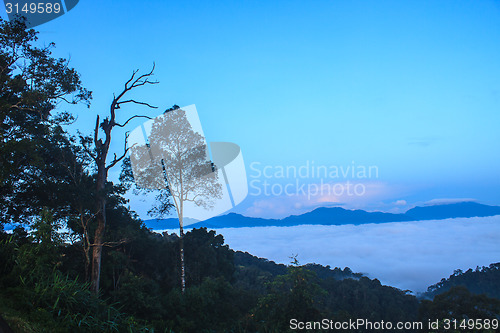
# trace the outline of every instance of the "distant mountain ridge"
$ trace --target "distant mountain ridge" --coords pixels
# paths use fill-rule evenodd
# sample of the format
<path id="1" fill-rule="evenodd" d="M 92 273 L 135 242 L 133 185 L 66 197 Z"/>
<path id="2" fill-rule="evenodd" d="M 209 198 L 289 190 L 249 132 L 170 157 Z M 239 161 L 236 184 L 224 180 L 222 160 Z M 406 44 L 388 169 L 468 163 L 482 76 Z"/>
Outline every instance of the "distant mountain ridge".
<path id="1" fill-rule="evenodd" d="M 416 207 L 408 210 L 405 214 L 419 220 L 442 219 L 450 218 L 469 217 L 480 217 L 500 215 L 500 206 L 491 206 L 480 204 L 476 202 L 463 202 L 459 203 Z"/>
<path id="2" fill-rule="evenodd" d="M 362 210 L 350 210 L 339 207 L 321 207 L 309 212 L 299 215 L 294 215 L 281 219 L 269 219 L 249 217 L 234 213 L 211 218 L 207 220 L 190 224 L 186 227 L 195 228 L 205 227 L 210 228 L 229 228 L 252 227 L 275 226 L 281 227 L 286 226 L 292 226 L 308 224 L 315 225 L 339 225 L 352 224 L 357 225 L 371 223 L 404 222 L 409 221 L 434 220 L 463 217 L 480 217 L 500 215 L 500 206 L 492 206 L 481 204 L 474 202 L 461 202 L 456 203 L 417 207 L 410 209 L 405 214 L 398 214 L 379 212 L 369 212 Z M 148 227 L 154 230 L 178 228 L 178 222 L 177 218 L 170 218 L 168 219 L 159 220 L 153 219 L 144 221 Z"/>

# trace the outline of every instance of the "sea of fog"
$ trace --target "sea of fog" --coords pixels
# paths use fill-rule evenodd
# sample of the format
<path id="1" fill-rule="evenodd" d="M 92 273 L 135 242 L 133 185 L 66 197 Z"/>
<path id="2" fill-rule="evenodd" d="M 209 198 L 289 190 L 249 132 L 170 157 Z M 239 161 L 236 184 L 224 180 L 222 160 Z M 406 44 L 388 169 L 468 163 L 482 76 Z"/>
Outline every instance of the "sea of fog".
<path id="1" fill-rule="evenodd" d="M 280 263 L 290 264 L 290 257 L 296 255 L 301 264 L 316 263 L 333 267 L 349 267 L 355 272 L 363 273 L 369 277 L 379 279 L 381 283 L 405 290 L 409 289 L 416 293 L 425 291 L 429 285 L 436 283 L 452 274 L 457 269 L 465 270 L 479 266 L 487 266 L 492 263 L 500 262 L 500 216 L 487 217 L 459 218 L 454 219 L 357 225 L 328 226 L 314 225 L 305 225 L 284 227 L 223 228 L 216 231 L 224 236 L 225 241 L 232 249 L 239 250 Z M 172 232 L 177 230 L 157 230 Z"/>

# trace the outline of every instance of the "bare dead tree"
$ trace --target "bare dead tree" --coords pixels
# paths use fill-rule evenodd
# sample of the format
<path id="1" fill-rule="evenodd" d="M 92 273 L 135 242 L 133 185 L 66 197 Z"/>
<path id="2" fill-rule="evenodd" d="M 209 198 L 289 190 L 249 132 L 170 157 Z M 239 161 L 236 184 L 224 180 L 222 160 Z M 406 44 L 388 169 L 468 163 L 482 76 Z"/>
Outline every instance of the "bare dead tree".
<path id="1" fill-rule="evenodd" d="M 124 159 L 129 149 L 126 145 L 126 140 L 123 154 L 118 157 L 115 153 L 111 162 L 105 163 L 108 157 L 112 136 L 112 131 L 116 126 L 123 127 L 133 119 L 138 118 L 151 118 L 146 116 L 136 115 L 132 116 L 122 124 L 116 122 L 116 111 L 126 104 L 133 104 L 143 106 L 150 108 L 158 108 L 150 104 L 132 99 L 125 99 L 129 92 L 141 86 L 158 84 L 158 81 L 151 81 L 155 67 L 154 63 L 151 71 L 141 75 L 138 74 L 138 70 L 134 70 L 130 78 L 125 84 L 123 89 L 118 95 L 114 95 L 110 107 L 110 115 L 101 121 L 99 115 L 96 118 L 93 141 L 93 150 L 90 145 L 84 146 L 85 151 L 87 152 L 95 163 L 97 170 L 96 186 L 97 194 L 97 210 L 96 219 L 97 227 L 95 231 L 92 245 L 91 272 L 91 289 L 94 294 L 98 294 L 99 290 L 102 252 L 103 246 L 111 245 L 104 242 L 104 237 L 106 222 L 106 211 L 107 195 L 105 191 L 109 170 Z M 104 135 L 104 139 L 98 137 L 101 131 Z"/>

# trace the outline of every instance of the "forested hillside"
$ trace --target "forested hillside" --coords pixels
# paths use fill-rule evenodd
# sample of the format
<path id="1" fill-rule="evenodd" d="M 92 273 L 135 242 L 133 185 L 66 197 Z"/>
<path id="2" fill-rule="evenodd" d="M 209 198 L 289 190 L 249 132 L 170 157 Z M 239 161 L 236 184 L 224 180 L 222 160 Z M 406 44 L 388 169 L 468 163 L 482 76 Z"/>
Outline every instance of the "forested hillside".
<path id="1" fill-rule="evenodd" d="M 179 290 L 178 236 L 154 234 L 142 227 L 140 222 L 128 216 L 120 216 L 120 225 L 112 225 L 120 234 L 127 235 L 131 241 L 105 251 L 102 279 L 102 291 L 98 298 L 90 294 L 85 278 L 84 263 L 79 245 L 63 243 L 52 233 L 52 237 L 43 232 L 53 232 L 52 220 L 40 217 L 32 237 L 19 227 L 11 234 L 2 234 L 2 259 L 1 284 L 2 312 L 7 321 L 22 331 L 57 331 L 64 332 L 77 327 L 83 331 L 123 329 L 130 326 L 139 331 L 147 327 L 162 332 L 166 330 L 197 332 L 209 329 L 220 331 L 258 331 L 264 329 L 285 330 L 289 319 L 298 317 L 308 321 L 325 317 L 341 319 L 358 317 L 389 320 L 410 320 L 416 318 L 418 305 L 416 298 L 394 288 L 383 286 L 377 281 L 353 273 L 347 268 L 343 270 L 313 265 L 281 265 L 240 252 L 234 252 L 224 245 L 223 237 L 205 229 L 196 229 L 186 234 L 185 241 L 187 280 L 188 287 L 184 296 Z"/>
<path id="2" fill-rule="evenodd" d="M 432 298 L 436 295 L 441 294 L 457 286 L 462 286 L 467 288 L 471 292 L 475 294 L 484 294 L 490 297 L 495 298 L 500 300 L 500 263 L 495 263 L 485 267 L 478 267 L 474 270 L 470 269 L 464 272 L 461 270 L 455 270 L 454 274 L 450 275 L 447 279 L 444 278 L 439 282 L 429 287 L 427 291 L 423 296 L 427 298 Z"/>

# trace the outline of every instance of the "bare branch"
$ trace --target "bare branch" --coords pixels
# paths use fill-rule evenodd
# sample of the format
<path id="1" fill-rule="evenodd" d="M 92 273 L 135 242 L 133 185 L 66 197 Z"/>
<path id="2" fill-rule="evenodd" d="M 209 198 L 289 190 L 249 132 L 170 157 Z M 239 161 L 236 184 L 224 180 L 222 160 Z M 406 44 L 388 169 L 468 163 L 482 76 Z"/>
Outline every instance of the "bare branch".
<path id="1" fill-rule="evenodd" d="M 135 118 L 143 118 L 152 119 L 151 117 L 142 115 L 136 115 L 130 118 L 123 124 L 121 124 L 115 123 L 116 126 L 122 127 L 126 126 L 128 122 Z"/>
<path id="2" fill-rule="evenodd" d="M 147 84 L 156 84 L 160 82 L 156 81 L 150 81 L 148 80 L 151 75 L 152 77 L 155 68 L 155 64 L 153 61 L 153 66 L 150 72 L 149 73 L 143 74 L 133 81 L 132 85 L 130 86 L 128 90 L 129 90 L 135 87 L 140 86 Z M 136 71 L 135 70 L 134 75 L 138 72 Z"/>
<path id="3" fill-rule="evenodd" d="M 115 247 L 129 242 L 129 239 L 122 239 L 122 240 L 114 242 L 104 242 L 100 244 L 94 244 L 96 243 L 90 244 L 90 247 L 97 246 Z"/>
<path id="4" fill-rule="evenodd" d="M 158 107 L 151 105 L 147 103 L 138 101 L 131 99 L 132 100 L 128 100 L 121 102 L 117 102 L 116 105 L 116 109 L 119 109 L 121 104 L 131 103 L 140 104 L 138 105 L 143 105 L 147 106 L 151 108 L 157 109 Z"/>
<path id="5" fill-rule="evenodd" d="M 143 74 L 138 77 L 135 77 L 139 70 L 134 70 L 132 75 L 129 80 L 125 84 L 123 91 L 117 96 L 113 96 L 113 100 L 110 106 L 110 124 L 112 128 L 115 124 L 115 111 L 120 108 L 120 104 L 129 103 L 134 103 L 147 106 L 151 108 L 157 108 L 147 103 L 136 101 L 132 99 L 122 102 L 120 101 L 126 93 L 135 88 L 141 86 L 148 84 L 156 84 L 160 82 L 156 81 L 150 81 L 149 77 L 153 75 L 153 72 L 155 68 L 155 64 L 153 62 L 153 66 L 150 72 Z"/>
<path id="6" fill-rule="evenodd" d="M 114 242 L 104 242 L 103 241 L 102 246 L 111 247 L 115 247 L 120 245 L 125 244 L 129 242 L 129 239 L 122 239 L 122 240 Z"/>
<path id="7" fill-rule="evenodd" d="M 132 75 L 130 79 L 125 83 L 125 87 L 124 90 L 128 90 L 128 84 L 133 81 L 135 76 L 138 72 L 140 70 L 136 69 L 138 70 L 134 70 Z"/>
<path id="8" fill-rule="evenodd" d="M 135 77 L 138 72 L 138 70 L 134 70 L 132 75 L 131 77 L 125 84 L 124 90 L 116 97 L 114 99 L 112 105 L 112 110 L 116 109 L 117 104 L 122 97 L 129 91 L 136 87 L 142 86 L 148 84 L 157 84 L 160 82 L 156 81 L 150 81 L 148 77 L 152 76 L 155 68 L 155 63 L 153 63 L 153 66 L 150 72 L 143 74 L 136 78 Z"/>
<path id="9" fill-rule="evenodd" d="M 12 105 L 11 104 L 10 108 L 14 108 L 21 111 L 31 111 L 35 112 L 35 111 L 39 112 L 38 111 L 32 108 L 24 107 L 19 106 L 20 102 L 17 103 Z"/>
<path id="10" fill-rule="evenodd" d="M 124 159 L 129 150 L 129 149 L 127 146 L 127 141 L 129 134 L 129 132 L 126 132 L 125 135 L 125 141 L 124 152 L 118 159 L 116 153 L 114 154 L 114 158 L 112 162 L 106 167 L 106 170 L 108 170 Z"/>
<path id="11" fill-rule="evenodd" d="M 126 155 L 129 149 L 127 148 L 123 154 L 123 155 L 118 158 L 117 159 L 115 154 L 114 160 L 105 168 L 108 170 L 114 166 L 124 158 L 125 158 Z"/>

